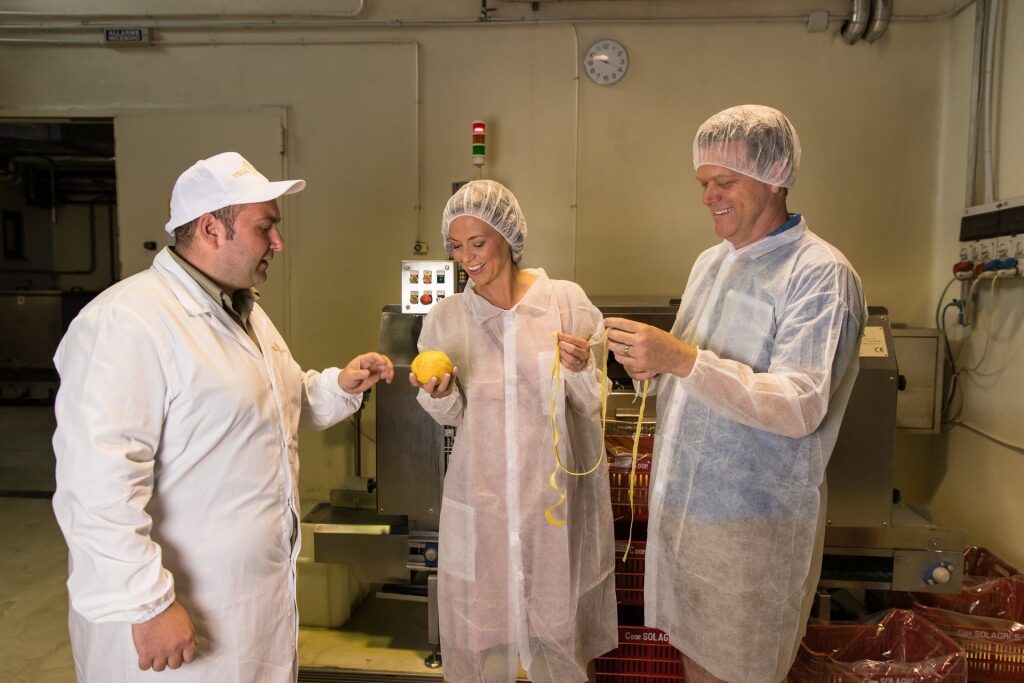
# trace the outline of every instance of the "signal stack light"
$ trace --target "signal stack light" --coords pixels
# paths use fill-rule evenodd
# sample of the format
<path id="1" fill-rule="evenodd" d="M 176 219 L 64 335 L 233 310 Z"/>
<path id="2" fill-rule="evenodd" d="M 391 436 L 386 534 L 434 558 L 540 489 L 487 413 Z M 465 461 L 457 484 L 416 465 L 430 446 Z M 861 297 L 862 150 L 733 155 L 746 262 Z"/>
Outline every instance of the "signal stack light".
<path id="1" fill-rule="evenodd" d="M 476 176 L 478 180 L 481 176 L 481 168 L 484 164 L 486 159 L 486 122 L 481 120 L 475 120 L 472 124 L 472 162 L 477 168 Z"/>

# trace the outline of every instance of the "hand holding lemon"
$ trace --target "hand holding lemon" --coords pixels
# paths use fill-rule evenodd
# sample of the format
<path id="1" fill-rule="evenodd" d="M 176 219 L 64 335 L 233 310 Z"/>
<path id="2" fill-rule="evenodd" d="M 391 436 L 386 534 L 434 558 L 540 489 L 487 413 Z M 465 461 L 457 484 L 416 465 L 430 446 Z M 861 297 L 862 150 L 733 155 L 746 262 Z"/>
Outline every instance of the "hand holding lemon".
<path id="1" fill-rule="evenodd" d="M 426 350 L 417 355 L 411 364 L 410 383 L 415 387 L 425 389 L 434 398 L 442 398 L 450 394 L 458 373 L 451 360 L 443 351 L 435 350 Z"/>

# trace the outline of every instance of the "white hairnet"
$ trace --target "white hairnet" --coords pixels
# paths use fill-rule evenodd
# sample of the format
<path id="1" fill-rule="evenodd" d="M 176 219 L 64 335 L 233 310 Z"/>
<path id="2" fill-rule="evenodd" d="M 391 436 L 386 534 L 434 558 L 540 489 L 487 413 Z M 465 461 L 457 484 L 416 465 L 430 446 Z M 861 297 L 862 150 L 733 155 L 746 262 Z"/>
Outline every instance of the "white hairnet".
<path id="1" fill-rule="evenodd" d="M 498 182 L 491 180 L 474 180 L 463 185 L 448 201 L 442 216 L 442 235 L 447 255 L 452 254 L 449 242 L 449 225 L 456 217 L 464 215 L 473 216 L 482 220 L 492 227 L 508 241 L 511 247 L 513 263 L 521 259 L 527 235 L 527 223 L 517 200 L 510 190 Z"/>
<path id="2" fill-rule="evenodd" d="M 693 161 L 695 170 L 706 164 L 718 165 L 775 186 L 790 188 L 794 184 L 801 153 L 800 143 L 796 130 L 786 116 L 776 109 L 760 105 L 740 105 L 719 112 L 703 123 L 698 130 L 693 143 Z"/>

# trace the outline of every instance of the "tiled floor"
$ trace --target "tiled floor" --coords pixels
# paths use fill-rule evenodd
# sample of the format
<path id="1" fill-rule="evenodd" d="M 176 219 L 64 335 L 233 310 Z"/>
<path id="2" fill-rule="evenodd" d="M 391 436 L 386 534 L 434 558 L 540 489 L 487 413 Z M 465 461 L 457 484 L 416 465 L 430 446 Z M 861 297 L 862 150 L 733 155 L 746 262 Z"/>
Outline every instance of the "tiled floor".
<path id="1" fill-rule="evenodd" d="M 67 628 L 67 551 L 47 497 L 19 497 L 18 491 L 34 496 L 40 491 L 53 490 L 53 462 L 49 444 L 53 419 L 49 409 L 1 407 L 0 415 L 0 505 L 0 619 L 0 681 L 7 683 L 68 683 L 75 680 Z M 440 681 L 441 671 L 425 668 L 423 661 L 431 653 L 426 641 L 427 611 L 424 603 L 377 599 L 372 594 L 340 628 L 301 628 L 299 639 L 300 665 L 304 671 L 347 672 L 345 680 L 396 680 L 424 676 Z"/>
<path id="2" fill-rule="evenodd" d="M 0 548 L 5 549 L 0 555 L 0 680 L 21 683 L 66 683 L 75 679 L 67 630 L 67 595 L 64 583 L 67 575 L 67 552 L 52 512 L 49 499 L 0 498 Z"/>
<path id="3" fill-rule="evenodd" d="M 427 612 L 425 604 L 421 603 L 393 600 L 384 600 L 370 596 L 345 625 L 334 629 L 302 627 L 299 640 L 300 664 L 305 667 L 321 667 L 355 671 L 406 673 L 435 677 L 437 681 L 441 680 L 440 670 L 428 669 L 423 660 L 431 653 L 426 641 Z"/>

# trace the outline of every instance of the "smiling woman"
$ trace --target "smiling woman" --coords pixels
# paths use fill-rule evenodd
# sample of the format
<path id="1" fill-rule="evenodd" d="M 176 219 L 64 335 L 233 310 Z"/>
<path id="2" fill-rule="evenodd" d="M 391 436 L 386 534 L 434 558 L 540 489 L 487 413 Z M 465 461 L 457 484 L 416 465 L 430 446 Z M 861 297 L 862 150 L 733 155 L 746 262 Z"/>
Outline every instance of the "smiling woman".
<path id="1" fill-rule="evenodd" d="M 484 221 L 473 216 L 463 215 L 451 221 L 447 243 L 452 258 L 461 265 L 473 282 L 478 293 L 496 305 L 507 308 L 516 300 L 535 278 L 518 268 L 512 259 L 510 245 L 497 231 Z M 502 288 L 511 282 L 513 289 Z"/>
<path id="2" fill-rule="evenodd" d="M 420 389 L 418 401 L 439 424 L 458 426 L 445 478 L 439 529 L 438 593 L 440 637 L 447 680 L 467 682 L 513 682 L 521 663 L 533 681 L 584 681 L 589 661 L 614 647 L 617 642 L 611 505 L 600 423 L 601 377 L 595 359 L 604 357 L 602 316 L 575 283 L 549 279 L 542 269 L 519 268 L 528 228 L 519 203 L 508 189 L 492 180 L 468 182 L 447 202 L 441 230 L 448 250 L 471 277 L 465 292 L 437 302 L 424 320 L 418 348 L 444 351 L 454 364 L 450 372 L 424 383 L 412 375 L 409 382 Z M 581 472 L 597 461 L 600 467 L 589 476 L 568 477 L 554 468 L 557 454 L 572 472 Z"/>

